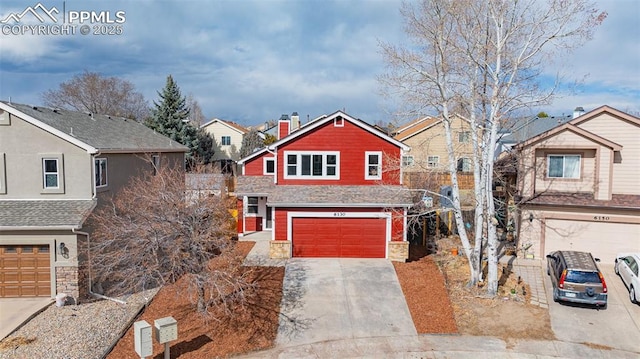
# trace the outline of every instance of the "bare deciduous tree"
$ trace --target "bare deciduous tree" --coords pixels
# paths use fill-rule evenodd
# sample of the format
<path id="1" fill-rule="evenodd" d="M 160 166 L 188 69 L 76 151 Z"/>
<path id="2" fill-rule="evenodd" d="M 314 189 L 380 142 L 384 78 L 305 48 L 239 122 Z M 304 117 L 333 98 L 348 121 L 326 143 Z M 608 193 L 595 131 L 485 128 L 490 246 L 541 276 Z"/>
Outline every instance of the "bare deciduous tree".
<path id="1" fill-rule="evenodd" d="M 154 177 L 151 173 L 133 178 L 130 183 L 91 215 L 89 222 L 93 230 L 89 247 L 89 258 L 94 283 L 99 283 L 106 295 L 120 295 L 175 282 L 185 275 L 194 290 L 198 312 L 207 313 L 210 308 L 245 301 L 245 295 L 253 285 L 247 279 L 248 271 L 241 269 L 241 258 L 234 254 L 234 224 L 229 211 L 233 206 L 232 201 L 224 196 L 211 195 L 214 184 L 206 180 L 207 176 L 186 188 L 184 171 L 172 168 L 161 168 Z M 217 258 L 215 267 L 211 267 L 210 263 L 213 258 Z"/>
<path id="2" fill-rule="evenodd" d="M 404 3 L 401 9 L 410 46 L 381 45 L 383 54 L 389 66 L 389 73 L 379 78 L 387 93 L 400 95 L 408 109 L 420 114 L 431 112 L 441 116 L 444 124 L 453 194 L 453 209 L 459 235 L 470 266 L 470 285 L 475 285 L 482 280 L 482 257 L 485 250 L 488 260 L 488 295 L 496 295 L 498 285 L 496 219 L 494 200 L 492 195 L 494 155 L 499 125 L 507 118 L 518 111 L 535 105 L 548 104 L 556 89 L 542 90 L 542 68 L 559 55 L 564 55 L 590 38 L 594 30 L 606 18 L 606 13 L 599 13 L 588 0 L 522 0 L 518 1 L 498 0 L 423 0 L 418 3 Z M 475 227 L 472 243 L 467 235 L 462 216 L 451 120 L 455 112 L 469 119 L 472 129 L 474 186 L 475 190 Z"/>
<path id="3" fill-rule="evenodd" d="M 71 80 L 61 83 L 58 89 L 45 91 L 41 96 L 45 104 L 50 107 L 108 115 L 128 118 L 140 121 L 149 115 L 149 106 L 143 95 L 135 90 L 134 86 L 131 82 L 114 77 L 105 77 L 97 73 L 85 71 L 84 73 L 73 76 Z"/>

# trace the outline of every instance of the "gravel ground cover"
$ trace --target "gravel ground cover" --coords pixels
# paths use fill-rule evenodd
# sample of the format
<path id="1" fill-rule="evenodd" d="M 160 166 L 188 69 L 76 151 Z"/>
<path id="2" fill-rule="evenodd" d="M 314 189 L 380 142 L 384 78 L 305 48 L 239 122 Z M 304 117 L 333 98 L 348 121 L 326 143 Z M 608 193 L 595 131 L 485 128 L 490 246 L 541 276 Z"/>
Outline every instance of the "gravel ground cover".
<path id="1" fill-rule="evenodd" d="M 154 289 L 119 298 L 126 301 L 126 305 L 108 300 L 103 300 L 77 305 L 69 305 L 61 307 L 50 306 L 19 329 L 0 342 L 0 358 L 52 358 L 81 359 L 102 358 L 109 349 L 120 337 L 131 321 L 151 299 L 157 293 L 158 289 Z"/>

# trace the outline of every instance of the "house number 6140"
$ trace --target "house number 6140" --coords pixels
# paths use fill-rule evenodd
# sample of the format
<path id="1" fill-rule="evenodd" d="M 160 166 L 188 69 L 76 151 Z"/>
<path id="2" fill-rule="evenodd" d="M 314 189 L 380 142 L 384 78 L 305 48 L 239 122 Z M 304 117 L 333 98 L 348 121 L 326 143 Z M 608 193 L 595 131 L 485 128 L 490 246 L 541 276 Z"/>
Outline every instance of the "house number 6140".
<path id="1" fill-rule="evenodd" d="M 334 212 L 334 217 L 346 217 L 346 213 L 344 212 Z"/>

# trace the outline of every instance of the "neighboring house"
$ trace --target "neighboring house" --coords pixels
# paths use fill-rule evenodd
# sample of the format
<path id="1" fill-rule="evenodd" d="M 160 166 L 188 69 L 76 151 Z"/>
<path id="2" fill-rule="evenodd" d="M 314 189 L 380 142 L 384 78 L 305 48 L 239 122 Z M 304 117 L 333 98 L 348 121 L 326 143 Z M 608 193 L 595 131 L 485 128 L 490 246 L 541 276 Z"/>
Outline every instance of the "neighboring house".
<path id="1" fill-rule="evenodd" d="M 244 136 L 249 130 L 233 122 L 225 121 L 215 118 L 214 119 L 206 123 L 201 126 L 207 133 L 211 134 L 222 151 L 222 153 L 216 153 L 214 160 L 220 161 L 223 160 L 229 160 L 236 161 L 240 159 L 239 154 Z"/>
<path id="2" fill-rule="evenodd" d="M 397 163 L 409 148 L 360 120 L 339 111 L 331 115 L 319 118 L 290 133 L 291 122 L 285 117 L 279 121 L 278 141 L 240 161 L 243 175 L 238 178 L 236 190 L 240 213 L 238 225 L 239 236 L 256 231 L 272 230 L 270 254 L 272 258 L 306 257 L 371 257 L 405 260 L 408 256 L 408 243 L 406 239 L 406 211 L 413 203 L 410 192 L 402 186 L 401 169 L 386 167 L 391 163 Z"/>
<path id="3" fill-rule="evenodd" d="M 520 209 L 519 246 L 528 253 L 540 258 L 555 250 L 577 250 L 590 252 L 607 264 L 613 264 L 617 252 L 640 252 L 640 141 L 640 118 L 628 114 L 607 106 L 602 106 L 517 145 L 519 205 Z"/>
<path id="4" fill-rule="evenodd" d="M 404 173 L 405 184 L 412 188 L 424 188 L 439 194 L 442 186 L 451 186 L 451 180 L 449 174 L 449 164 L 444 124 L 441 118 L 427 116 L 415 120 L 394 130 L 394 139 L 400 141 L 412 149 L 402 157 L 401 167 Z M 454 115 L 451 123 L 454 152 L 458 174 L 458 182 L 461 192 L 461 200 L 464 206 L 472 204 L 473 174 L 473 164 L 472 160 L 473 146 L 469 121 L 458 115 Z"/>
<path id="5" fill-rule="evenodd" d="M 518 118 L 505 124 L 499 131 L 495 154 L 496 159 L 511 151 L 513 147 L 517 144 L 567 122 L 585 113 L 581 108 L 576 108 L 573 117 L 571 115 L 563 116 L 535 117 Z"/>
<path id="6" fill-rule="evenodd" d="M 122 118 L 0 102 L 0 297 L 54 296 L 59 293 L 65 293 L 75 298 L 86 295 L 89 290 L 85 272 L 78 269 L 87 267 L 85 250 L 90 236 L 84 222 L 94 208 L 103 202 L 103 198 L 112 196 L 134 176 L 166 166 L 184 166 L 186 147 L 154 132 L 138 122 Z"/>

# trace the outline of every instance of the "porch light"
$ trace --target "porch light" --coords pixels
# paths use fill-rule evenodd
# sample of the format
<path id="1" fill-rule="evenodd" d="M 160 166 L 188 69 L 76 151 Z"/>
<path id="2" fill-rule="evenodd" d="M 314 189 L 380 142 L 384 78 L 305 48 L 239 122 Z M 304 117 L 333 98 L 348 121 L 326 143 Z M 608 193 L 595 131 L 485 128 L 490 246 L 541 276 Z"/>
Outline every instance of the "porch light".
<path id="1" fill-rule="evenodd" d="M 60 255 L 64 258 L 69 258 L 69 250 L 66 246 L 64 242 L 60 242 L 58 246 L 59 251 Z"/>
<path id="2" fill-rule="evenodd" d="M 534 217 L 533 213 L 530 213 L 529 216 L 529 222 L 533 222 L 534 218 Z"/>

